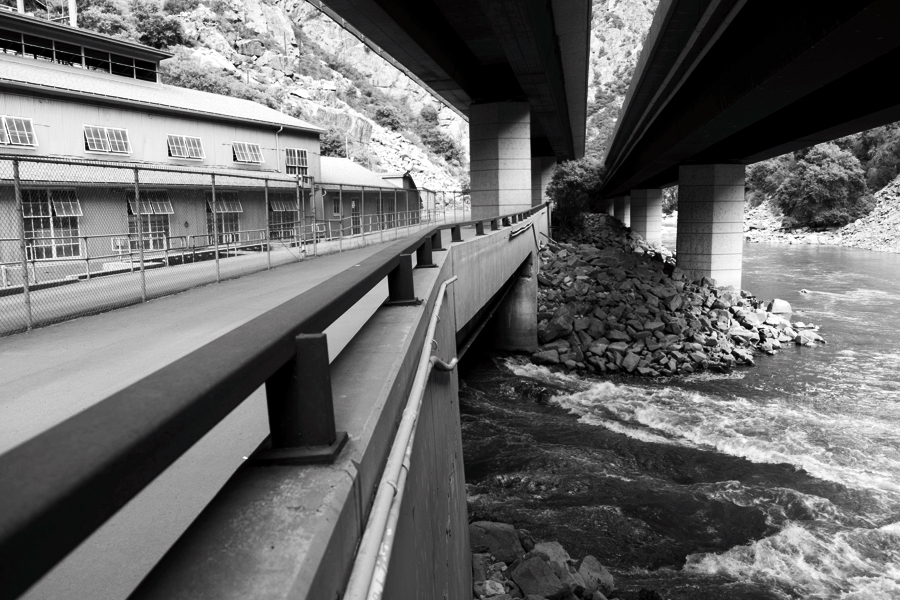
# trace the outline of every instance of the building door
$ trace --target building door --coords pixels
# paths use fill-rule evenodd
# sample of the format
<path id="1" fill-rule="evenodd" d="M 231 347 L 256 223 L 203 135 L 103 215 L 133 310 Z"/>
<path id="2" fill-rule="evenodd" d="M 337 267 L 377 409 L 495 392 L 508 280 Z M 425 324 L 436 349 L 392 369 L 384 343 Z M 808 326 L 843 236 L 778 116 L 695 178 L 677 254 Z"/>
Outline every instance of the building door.
<path id="1" fill-rule="evenodd" d="M 361 201 L 356 199 L 351 199 L 351 219 L 352 235 L 359 235 L 361 232 Z"/>

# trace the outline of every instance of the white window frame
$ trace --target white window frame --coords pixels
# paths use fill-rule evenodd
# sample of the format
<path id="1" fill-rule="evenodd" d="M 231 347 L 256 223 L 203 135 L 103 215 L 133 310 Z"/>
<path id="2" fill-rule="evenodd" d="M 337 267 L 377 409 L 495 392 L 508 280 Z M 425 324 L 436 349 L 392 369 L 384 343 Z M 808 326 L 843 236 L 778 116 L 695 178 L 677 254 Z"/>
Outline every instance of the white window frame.
<path id="1" fill-rule="evenodd" d="M 39 145 L 32 118 L 17 117 L 3 114 L 0 118 L 2 121 L 3 136 L 0 142 L 5 145 L 27 148 L 35 148 Z M 9 126 L 10 120 L 19 121 L 28 125 L 24 134 L 31 143 L 14 142 L 12 133 Z M 21 135 L 18 130 L 16 132 L 17 136 Z"/>
<path id="2" fill-rule="evenodd" d="M 255 143 L 232 141 L 232 148 L 233 161 L 245 164 L 262 164 L 265 162 L 260 145 Z"/>
<path id="3" fill-rule="evenodd" d="M 39 215 L 29 214 L 22 215 L 26 222 L 26 230 L 36 231 L 33 224 L 29 227 L 28 221 L 32 219 L 47 219 L 49 228 L 39 230 L 49 232 L 49 236 L 32 237 L 28 250 L 29 260 L 42 261 L 64 260 L 80 257 L 83 251 L 81 244 L 81 225 L 80 218 L 83 214 L 76 190 L 72 189 L 54 189 L 34 188 L 33 191 L 46 193 L 46 197 L 37 202 L 28 201 L 23 203 L 30 206 L 36 204 L 47 209 L 46 215 L 42 210 Z M 55 222 L 63 219 L 74 219 L 74 228 L 76 235 L 57 237 L 58 227 L 68 230 Z M 50 255 L 39 258 L 35 256 L 37 249 L 41 249 L 41 254 L 48 253 Z M 59 250 L 70 247 L 72 253 L 68 254 Z M 59 208 L 65 208 L 67 214 L 59 215 Z M 56 194 L 66 194 L 66 198 L 55 198 Z M 51 243 L 42 243 L 41 240 L 49 240 Z M 58 242 L 62 239 L 68 240 L 65 242 Z"/>
<path id="4" fill-rule="evenodd" d="M 169 199 L 167 190 L 152 189 L 150 190 L 140 190 L 140 212 L 142 215 L 147 214 L 174 214 L 174 210 L 170 199 Z M 133 190 L 127 190 L 125 196 L 132 214 L 136 214 L 137 204 L 134 198 L 134 194 Z"/>
<path id="5" fill-rule="evenodd" d="M 130 137 L 127 129 L 107 127 L 106 130 L 108 136 L 110 149 L 109 152 L 113 154 L 117 154 L 128 155 L 132 154 L 132 146 L 130 142 Z M 116 143 L 123 141 L 126 149 L 123 151 L 117 150 L 113 148 L 113 139 L 110 133 L 113 132 L 122 132 L 124 140 L 116 140 Z"/>
<path id="6" fill-rule="evenodd" d="M 340 196 L 335 196 L 332 200 L 332 216 L 341 216 L 341 200 Z"/>
<path id="7" fill-rule="evenodd" d="M 285 172 L 288 174 L 298 174 L 302 176 L 308 176 L 308 150 L 300 148 L 285 148 Z"/>
<path id="8" fill-rule="evenodd" d="M 204 160 L 206 157 L 202 145 L 202 141 L 200 137 L 190 136 L 179 134 L 167 134 L 167 142 L 168 156 L 171 158 L 176 158 L 190 160 Z M 199 155 L 191 155 L 193 149 L 189 141 L 196 141 L 196 146 L 199 150 Z M 177 148 L 183 148 L 183 154 L 178 154 L 172 151 Z M 174 146 L 172 142 L 177 142 Z"/>
<path id="9" fill-rule="evenodd" d="M 98 126 L 95 125 L 83 124 L 83 134 L 85 145 L 85 153 L 106 154 L 131 155 L 132 151 L 127 129 Z M 102 134 L 102 138 L 94 138 L 104 142 L 104 148 L 90 148 L 90 144 L 88 134 L 89 129 L 97 130 Z M 123 141 L 126 149 L 122 151 L 113 148 L 113 138 L 110 132 L 121 132 L 125 135 L 123 140 L 116 140 L 117 144 Z"/>
<path id="10" fill-rule="evenodd" d="M 83 124 L 83 133 L 85 152 L 94 153 L 100 153 L 104 154 L 109 153 L 110 144 L 105 127 Z M 90 148 L 92 140 L 100 141 L 102 148 Z M 89 136 L 89 130 L 96 130 L 97 136 L 93 135 Z M 90 133 L 95 133 L 94 131 L 90 131 Z"/>
<path id="11" fill-rule="evenodd" d="M 270 192 L 269 201 L 269 208 L 270 212 L 299 212 L 298 203 L 295 194 L 288 192 Z"/>

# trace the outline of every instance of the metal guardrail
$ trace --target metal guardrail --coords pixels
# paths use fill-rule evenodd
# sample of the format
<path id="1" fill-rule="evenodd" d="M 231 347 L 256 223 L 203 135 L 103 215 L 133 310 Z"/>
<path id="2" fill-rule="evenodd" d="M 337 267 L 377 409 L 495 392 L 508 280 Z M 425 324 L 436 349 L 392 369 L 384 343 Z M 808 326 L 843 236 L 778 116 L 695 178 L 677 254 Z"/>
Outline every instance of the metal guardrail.
<path id="1" fill-rule="evenodd" d="M 450 229 L 452 241 L 462 241 L 461 227 L 472 226 L 483 235 L 485 222 L 494 230 L 511 225 L 547 208 L 547 204 L 501 217 L 434 226 L 396 243 L 291 300 L 246 323 L 0 456 L 0 582 L 0 600 L 15 599 L 105 522 L 265 382 L 270 424 L 299 423 L 317 444 L 335 444 L 334 417 L 330 404 L 330 389 L 312 391 L 289 376 L 302 365 L 296 357 L 311 334 L 320 334 L 367 294 L 376 285 L 387 277 L 390 303 L 415 303 L 411 254 L 416 253 L 418 265 L 432 265 L 432 251 L 442 247 L 442 231 Z M 303 415 L 296 410 L 297 397 L 328 397 L 328 409 L 314 405 Z M 289 441 L 272 426 L 272 446 L 275 451 L 297 448 Z"/>

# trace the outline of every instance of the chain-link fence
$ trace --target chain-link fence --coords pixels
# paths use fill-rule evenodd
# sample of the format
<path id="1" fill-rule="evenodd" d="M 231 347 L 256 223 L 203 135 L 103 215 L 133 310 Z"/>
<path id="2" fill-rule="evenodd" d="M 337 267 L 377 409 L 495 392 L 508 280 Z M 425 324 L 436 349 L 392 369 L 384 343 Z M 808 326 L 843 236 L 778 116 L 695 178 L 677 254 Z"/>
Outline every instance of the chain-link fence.
<path id="1" fill-rule="evenodd" d="M 316 184 L 309 178 L 272 173 L 243 173 L 83 161 L 68 161 L 19 157 L 0 157 L 0 336 L 130 304 L 324 254 L 394 239 L 439 222 L 468 219 L 468 197 L 458 193 Z"/>

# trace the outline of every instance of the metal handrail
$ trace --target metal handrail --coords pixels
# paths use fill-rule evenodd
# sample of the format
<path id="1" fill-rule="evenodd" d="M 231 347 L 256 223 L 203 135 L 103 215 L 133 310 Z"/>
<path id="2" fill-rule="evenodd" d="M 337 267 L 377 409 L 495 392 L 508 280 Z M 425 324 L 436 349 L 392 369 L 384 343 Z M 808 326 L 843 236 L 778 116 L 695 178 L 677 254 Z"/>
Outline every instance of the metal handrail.
<path id="1" fill-rule="evenodd" d="M 409 265 L 409 256 L 430 242 L 434 233 L 508 217 L 514 220 L 537 213 L 549 205 L 545 204 L 510 215 L 466 222 L 436 225 L 414 233 L 307 291 L 227 333 L 0 456 L 0 496 L 3 500 L 0 524 L 0 600 L 15 599 L 128 502 L 296 355 L 296 335 L 304 333 L 321 333 L 401 265 Z"/>
<path id="2" fill-rule="evenodd" d="M 432 370 L 437 362 L 447 370 L 455 368 L 458 359 L 453 358 L 449 365 L 432 355 L 432 347 L 446 288 L 458 278 L 453 276 L 442 283 L 437 296 L 421 352 L 411 391 L 386 463 L 356 556 L 343 600 L 379 600 L 382 594 L 392 551 L 395 530 L 409 469 L 416 428 L 428 380 Z"/>

